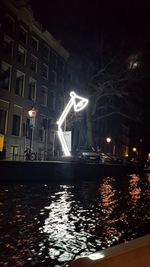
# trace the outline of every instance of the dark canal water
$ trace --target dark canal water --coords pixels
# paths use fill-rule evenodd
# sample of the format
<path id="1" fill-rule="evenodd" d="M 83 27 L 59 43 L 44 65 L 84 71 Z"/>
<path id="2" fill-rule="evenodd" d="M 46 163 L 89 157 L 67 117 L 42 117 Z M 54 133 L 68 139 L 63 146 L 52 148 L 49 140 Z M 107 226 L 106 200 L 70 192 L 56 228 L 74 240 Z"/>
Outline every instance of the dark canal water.
<path id="1" fill-rule="evenodd" d="M 93 179 L 93 181 L 83 181 L 75 183 L 70 183 L 30 184 L 4 184 L 0 186 L 0 267 L 6 266 L 15 267 L 24 267 L 37 266 L 41 267 L 60 266 L 68 266 L 69 262 L 79 256 L 88 255 L 97 251 L 150 233 L 149 221 L 150 217 L 150 175 L 141 176 L 133 174 L 125 177 L 102 177 L 98 179 Z"/>

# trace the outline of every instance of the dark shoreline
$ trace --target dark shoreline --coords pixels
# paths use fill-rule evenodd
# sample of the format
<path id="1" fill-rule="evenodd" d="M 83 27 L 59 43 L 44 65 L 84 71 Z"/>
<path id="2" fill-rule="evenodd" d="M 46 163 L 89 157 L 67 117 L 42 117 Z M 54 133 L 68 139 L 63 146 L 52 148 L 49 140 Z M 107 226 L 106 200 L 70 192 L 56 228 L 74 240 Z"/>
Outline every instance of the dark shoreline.
<path id="1" fill-rule="evenodd" d="M 93 179 L 96 177 L 100 177 L 104 175 L 110 175 L 117 174 L 121 175 L 127 173 L 138 173 L 143 171 L 142 165 L 128 164 L 125 165 L 121 164 L 95 164 L 75 162 L 55 161 L 0 161 L 1 178 L 0 179 L 1 182 L 41 182 L 62 181 L 66 180 L 69 181 L 83 179 Z"/>

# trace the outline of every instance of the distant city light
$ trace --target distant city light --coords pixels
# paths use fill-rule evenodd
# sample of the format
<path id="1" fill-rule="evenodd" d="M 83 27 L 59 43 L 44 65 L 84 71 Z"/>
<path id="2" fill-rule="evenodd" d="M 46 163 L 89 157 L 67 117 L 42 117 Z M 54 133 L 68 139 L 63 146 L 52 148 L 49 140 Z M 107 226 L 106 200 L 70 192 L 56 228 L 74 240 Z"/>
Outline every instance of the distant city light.
<path id="1" fill-rule="evenodd" d="M 134 147 L 133 146 L 133 151 L 136 152 L 138 150 Z"/>
<path id="2" fill-rule="evenodd" d="M 63 134 L 62 128 L 61 127 L 67 116 L 72 107 L 74 107 L 74 111 L 77 112 L 78 112 L 85 108 L 88 103 L 88 99 L 82 97 L 77 95 L 75 92 L 70 92 L 70 97 L 71 97 L 69 101 L 61 115 L 58 121 L 57 120 L 58 128 L 58 136 L 60 140 L 62 146 L 62 150 L 63 150 L 65 156 L 71 156 L 71 154 L 69 150 Z"/>

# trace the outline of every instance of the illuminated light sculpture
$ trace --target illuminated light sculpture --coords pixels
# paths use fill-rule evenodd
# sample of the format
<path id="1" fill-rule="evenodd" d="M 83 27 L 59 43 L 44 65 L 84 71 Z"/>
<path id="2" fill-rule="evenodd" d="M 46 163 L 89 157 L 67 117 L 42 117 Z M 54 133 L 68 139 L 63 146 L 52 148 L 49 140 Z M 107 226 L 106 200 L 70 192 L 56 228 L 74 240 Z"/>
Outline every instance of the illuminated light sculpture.
<path id="1" fill-rule="evenodd" d="M 58 136 L 60 140 L 61 146 L 62 144 L 62 149 L 64 153 L 65 156 L 71 156 L 71 154 L 69 150 L 63 134 L 62 128 L 61 127 L 67 116 L 72 107 L 74 107 L 74 111 L 77 112 L 78 112 L 85 108 L 88 103 L 88 99 L 82 97 L 77 95 L 75 92 L 70 92 L 70 97 L 71 97 L 69 101 L 61 115 L 57 122 L 58 126 Z"/>

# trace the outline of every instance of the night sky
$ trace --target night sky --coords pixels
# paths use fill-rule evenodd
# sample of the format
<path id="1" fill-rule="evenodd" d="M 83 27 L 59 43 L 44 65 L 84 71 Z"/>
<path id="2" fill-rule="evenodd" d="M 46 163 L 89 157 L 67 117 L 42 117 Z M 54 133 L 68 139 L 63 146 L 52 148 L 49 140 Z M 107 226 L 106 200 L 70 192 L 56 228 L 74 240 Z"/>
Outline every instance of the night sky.
<path id="1" fill-rule="evenodd" d="M 41 0 L 31 0 L 31 4 L 34 11 L 34 15 L 53 35 L 56 39 L 61 41 L 62 45 L 70 51 L 68 52 L 73 52 L 80 47 L 84 47 L 88 49 L 89 47 L 94 49 L 95 44 L 100 41 L 102 34 L 107 42 L 111 42 L 117 45 L 124 40 L 126 42 L 134 49 L 139 49 L 149 42 L 150 16 L 150 6 L 147 2 L 141 1 L 125 0 L 117 1 L 107 0 L 103 1 L 99 0 L 89 0 L 51 0 L 47 1 Z"/>
<path id="2" fill-rule="evenodd" d="M 150 5 L 149 1 L 129 0 L 102 0 L 51 0 L 47 1 L 41 0 L 30 0 L 34 13 L 35 18 L 58 40 L 62 42 L 60 43 L 73 55 L 82 56 L 82 52 L 89 51 L 96 54 L 99 49 L 102 39 L 104 39 L 104 45 L 109 43 L 112 54 L 118 52 L 123 42 L 125 45 L 125 52 L 127 52 L 128 56 L 140 51 L 143 54 L 147 49 L 150 57 Z M 144 101 L 148 103 L 143 105 L 144 112 L 143 112 L 146 125 L 149 125 L 150 119 L 149 97 Z M 149 134 L 148 129 L 146 131 L 148 139 L 149 141 Z M 148 74 L 149 72 L 149 66 L 148 68 Z"/>

